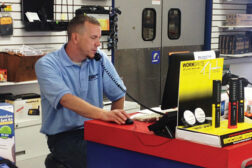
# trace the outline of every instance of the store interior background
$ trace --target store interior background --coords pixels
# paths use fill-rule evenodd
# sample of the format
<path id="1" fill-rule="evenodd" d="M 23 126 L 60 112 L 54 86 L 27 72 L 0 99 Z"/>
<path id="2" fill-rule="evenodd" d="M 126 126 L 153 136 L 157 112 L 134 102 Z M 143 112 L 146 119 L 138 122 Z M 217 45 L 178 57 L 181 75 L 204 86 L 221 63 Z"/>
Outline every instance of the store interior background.
<path id="1" fill-rule="evenodd" d="M 46 51 L 52 51 L 61 47 L 67 40 L 66 31 L 30 31 L 28 32 L 24 30 L 24 26 L 21 19 L 21 0 L 6 0 L 1 2 L 12 5 L 12 12 L 9 13 L 13 19 L 13 35 L 6 37 L 0 36 L 0 50 L 7 48 L 17 48 L 24 44 L 32 47 L 37 48 L 43 49 Z M 252 1 L 249 0 L 234 0 L 230 1 L 226 0 L 213 0 L 212 23 L 211 45 L 211 49 L 218 50 L 218 38 L 219 34 L 226 34 L 219 26 L 221 26 L 225 20 L 225 14 L 234 13 L 246 13 L 246 4 Z M 40 93 L 36 82 L 31 84 L 19 85 L 15 85 L 1 86 L 0 93 L 6 92 L 7 89 L 15 94 L 30 92 Z M 111 0 L 74 0 L 74 8 L 71 6 L 69 6 L 69 17 L 72 18 L 73 10 L 79 9 L 83 5 L 98 5 L 106 7 L 111 7 Z M 252 76 L 249 72 L 249 68 L 251 63 L 247 61 L 240 61 L 240 62 L 231 64 L 230 69 L 232 73 L 243 76 L 247 78 L 252 82 Z M 102 36 L 101 41 L 101 49 L 106 52 L 108 56 L 111 56 L 111 51 L 107 51 L 107 36 Z M 58 18 L 60 18 L 61 2 L 60 0 L 56 0 L 56 9 Z M 66 13 L 67 9 L 65 4 L 63 7 L 63 13 Z M 71 4 L 73 0 L 68 0 L 68 3 Z M 63 1 L 62 0 L 63 4 L 67 1 Z"/>
<path id="2" fill-rule="evenodd" d="M 13 19 L 13 35 L 4 37 L 0 35 L 0 50 L 8 49 L 13 48 L 18 48 L 23 45 L 27 45 L 31 47 L 42 49 L 48 51 L 52 51 L 61 48 L 62 44 L 66 43 L 67 39 L 66 31 L 25 31 L 24 26 L 21 19 L 21 0 L 4 0 L 0 3 L 5 3 L 12 6 L 12 10 L 10 14 Z M 213 0 L 212 22 L 211 45 L 211 50 L 218 50 L 218 38 L 220 34 L 225 34 L 224 30 L 218 26 L 221 26 L 225 20 L 225 14 L 234 13 L 246 13 L 246 3 L 252 3 L 252 0 Z M 38 82 L 24 83 L 21 82 L 20 84 L 8 84 L 0 83 L 0 93 L 10 92 L 14 94 L 31 93 L 39 93 L 39 87 L 37 83 Z M 252 59 L 241 59 L 241 61 L 237 61 L 229 65 L 229 67 L 232 73 L 242 76 L 246 78 L 250 81 L 252 81 L 252 77 L 251 70 Z M 83 5 L 98 5 L 103 6 L 108 8 L 111 7 L 111 0 L 74 0 L 74 7 L 69 6 L 69 18 L 73 17 L 73 10 L 79 9 Z M 40 137 L 37 137 L 38 143 L 33 145 L 33 148 L 36 148 L 37 153 L 31 153 L 33 161 L 36 161 L 36 154 L 38 159 L 41 160 L 40 154 L 45 157 L 48 152 L 46 148 L 46 141 L 41 142 Z M 108 36 L 102 36 L 101 41 L 101 49 L 111 58 L 111 52 L 107 48 L 107 40 Z M 28 132 L 24 134 L 24 132 L 17 132 L 15 137 L 22 136 L 27 138 L 19 140 L 22 147 L 22 141 L 26 141 L 26 143 L 29 143 L 28 138 L 34 136 Z M 60 2 L 67 3 L 63 0 L 56 0 L 56 6 L 57 16 L 60 17 L 60 7 L 61 9 Z M 27 156 L 19 156 L 20 163 L 19 164 L 22 168 L 22 161 L 27 160 Z M 40 125 L 36 125 L 32 131 L 36 130 L 39 131 Z M 63 4 L 63 13 L 67 11 L 67 6 Z M 68 3 L 71 4 L 73 0 L 68 0 Z M 23 162 L 23 165 L 27 165 L 28 162 Z M 41 163 L 41 167 L 43 167 L 43 163 Z M 31 161 L 31 166 L 33 166 Z M 238 31 L 236 30 L 234 33 Z"/>

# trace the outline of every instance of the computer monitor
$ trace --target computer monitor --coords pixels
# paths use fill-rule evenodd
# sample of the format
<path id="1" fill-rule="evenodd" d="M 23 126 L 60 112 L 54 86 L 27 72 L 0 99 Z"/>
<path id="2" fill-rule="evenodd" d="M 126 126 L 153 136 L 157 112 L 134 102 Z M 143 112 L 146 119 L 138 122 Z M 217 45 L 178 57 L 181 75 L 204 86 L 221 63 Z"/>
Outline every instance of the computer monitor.
<path id="1" fill-rule="evenodd" d="M 169 58 L 168 66 L 168 70 L 166 78 L 161 105 L 161 109 L 163 110 L 171 108 L 174 108 L 178 106 L 178 93 L 179 81 L 180 65 L 181 61 L 194 60 L 194 52 L 189 52 L 187 53 L 175 53 L 170 55 Z M 219 52 L 215 51 L 216 58 L 220 57 L 219 56 Z"/>

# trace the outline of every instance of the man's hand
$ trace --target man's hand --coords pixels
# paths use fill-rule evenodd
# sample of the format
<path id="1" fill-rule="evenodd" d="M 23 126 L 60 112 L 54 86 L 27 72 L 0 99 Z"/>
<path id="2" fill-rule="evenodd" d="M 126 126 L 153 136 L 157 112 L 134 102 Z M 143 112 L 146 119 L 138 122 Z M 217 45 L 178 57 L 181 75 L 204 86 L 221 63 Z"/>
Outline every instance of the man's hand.
<path id="1" fill-rule="evenodd" d="M 120 109 L 116 109 L 106 112 L 102 113 L 104 114 L 102 120 L 106 121 L 110 121 L 114 122 L 118 124 L 125 124 L 126 119 L 130 117 L 129 116 L 124 110 Z"/>
<path id="2" fill-rule="evenodd" d="M 101 108 L 96 107 L 83 100 L 78 97 L 71 94 L 65 94 L 61 99 L 60 101 L 61 105 L 77 113 L 78 114 L 87 118 L 103 120 L 104 121 L 110 121 L 114 122 L 118 124 L 125 124 L 126 119 L 129 118 L 129 115 L 123 110 L 119 108 L 123 108 L 123 103 L 124 97 L 114 102 L 112 102 L 112 107 L 111 111 L 107 111 Z"/>

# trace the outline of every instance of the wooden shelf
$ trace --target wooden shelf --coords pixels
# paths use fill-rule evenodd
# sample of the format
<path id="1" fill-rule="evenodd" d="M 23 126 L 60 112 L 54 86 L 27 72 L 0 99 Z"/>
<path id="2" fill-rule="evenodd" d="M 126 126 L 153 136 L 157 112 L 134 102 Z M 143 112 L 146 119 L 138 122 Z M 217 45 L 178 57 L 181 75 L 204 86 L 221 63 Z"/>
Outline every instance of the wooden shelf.
<path id="1" fill-rule="evenodd" d="M 17 82 L 0 82 L 0 86 L 9 86 L 14 85 L 12 86 L 19 85 L 30 84 L 34 84 L 39 82 L 37 80 L 33 80 L 31 81 Z"/>

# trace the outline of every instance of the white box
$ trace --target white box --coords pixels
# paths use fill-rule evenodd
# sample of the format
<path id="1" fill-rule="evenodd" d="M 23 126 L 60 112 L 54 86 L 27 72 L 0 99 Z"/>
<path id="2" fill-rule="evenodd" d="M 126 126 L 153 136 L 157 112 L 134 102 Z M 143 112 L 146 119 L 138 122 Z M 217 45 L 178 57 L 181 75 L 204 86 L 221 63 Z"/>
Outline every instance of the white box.
<path id="1" fill-rule="evenodd" d="M 14 114 L 13 107 L 11 104 L 5 103 L 0 103 L 0 157 L 7 159 L 13 162 L 15 162 L 15 143 L 14 124 Z"/>
<path id="2" fill-rule="evenodd" d="M 41 123 L 41 99 L 39 98 L 31 98 L 29 99 L 22 99 L 10 100 L 6 100 L 6 102 L 12 104 L 14 107 L 15 125 L 17 127 L 27 126 Z"/>

